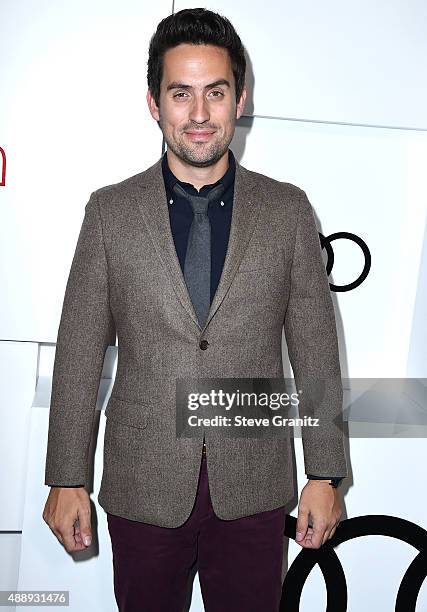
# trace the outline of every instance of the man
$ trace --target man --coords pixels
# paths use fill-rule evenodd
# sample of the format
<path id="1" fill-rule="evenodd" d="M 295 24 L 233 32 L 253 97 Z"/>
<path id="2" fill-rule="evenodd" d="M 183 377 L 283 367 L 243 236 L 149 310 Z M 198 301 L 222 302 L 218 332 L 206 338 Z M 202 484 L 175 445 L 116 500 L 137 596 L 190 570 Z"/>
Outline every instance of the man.
<path id="1" fill-rule="evenodd" d="M 158 122 L 168 147 L 163 157 L 147 170 L 117 184 L 96 190 L 88 203 L 68 281 L 58 335 L 53 379 L 45 483 L 52 487 L 42 516 L 68 551 L 84 549 L 91 542 L 90 507 L 87 491 L 88 451 L 94 420 L 96 399 L 105 351 L 118 334 L 118 368 L 107 410 L 102 483 L 98 498 L 107 515 L 113 551 L 115 595 L 120 611 L 151 610 L 173 612 L 183 610 L 191 567 L 197 564 L 204 603 L 208 611 L 278 611 L 280 601 L 285 505 L 295 494 L 290 437 L 226 437 L 206 428 L 203 440 L 175 435 L 176 381 L 182 378 L 283 378 L 281 336 L 283 325 L 298 390 L 307 377 L 326 383 L 313 412 L 330 423 L 324 435 L 303 431 L 305 470 L 310 479 L 302 490 L 298 508 L 297 541 L 302 547 L 317 548 L 333 536 L 342 512 L 335 479 L 348 475 L 342 434 L 332 423 L 341 410 L 342 392 L 334 312 L 311 205 L 302 189 L 245 169 L 228 149 L 246 100 L 244 47 L 229 20 L 204 9 L 186 9 L 161 21 L 150 43 L 147 101 L 151 115 Z"/>

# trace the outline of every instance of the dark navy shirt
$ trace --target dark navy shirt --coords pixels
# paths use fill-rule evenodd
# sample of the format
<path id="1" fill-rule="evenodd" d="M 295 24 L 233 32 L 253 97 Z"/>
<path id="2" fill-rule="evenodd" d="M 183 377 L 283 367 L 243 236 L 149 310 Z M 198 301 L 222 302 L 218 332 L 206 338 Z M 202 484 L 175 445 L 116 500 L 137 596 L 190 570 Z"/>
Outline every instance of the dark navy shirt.
<path id="1" fill-rule="evenodd" d="M 227 248 L 231 223 L 234 189 L 235 167 L 235 157 L 229 148 L 229 165 L 227 171 L 216 183 L 205 185 L 198 191 L 192 184 L 178 180 L 170 170 L 167 159 L 167 152 L 164 153 L 162 160 L 162 168 L 169 211 L 171 230 L 180 264 L 183 271 L 189 233 L 193 218 L 193 211 L 190 203 L 187 199 L 172 191 L 173 187 L 177 182 L 189 193 L 193 195 L 206 196 L 212 188 L 222 183 L 224 187 L 224 191 L 220 199 L 208 203 L 208 216 L 211 226 L 211 280 L 210 301 L 212 302 L 221 276 Z"/>

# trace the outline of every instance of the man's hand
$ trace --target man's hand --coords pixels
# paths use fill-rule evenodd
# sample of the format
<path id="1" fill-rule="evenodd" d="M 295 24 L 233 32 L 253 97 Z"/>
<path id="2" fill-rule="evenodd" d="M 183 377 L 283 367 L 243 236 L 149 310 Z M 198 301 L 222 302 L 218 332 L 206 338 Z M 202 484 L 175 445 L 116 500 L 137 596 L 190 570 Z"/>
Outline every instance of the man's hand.
<path id="1" fill-rule="evenodd" d="M 300 497 L 296 530 L 296 542 L 303 547 L 310 548 L 318 548 L 333 536 L 342 514 L 341 500 L 338 491 L 330 485 L 327 480 L 309 480 L 303 489 Z M 309 515 L 311 516 L 312 527 L 309 527 Z"/>
<path id="2" fill-rule="evenodd" d="M 68 552 L 73 552 L 85 549 L 90 545 L 92 540 L 91 529 L 91 519 L 90 499 L 88 494 L 84 487 L 71 488 L 65 487 L 52 487 L 45 505 L 43 513 L 43 518 L 59 540 L 65 547 Z"/>

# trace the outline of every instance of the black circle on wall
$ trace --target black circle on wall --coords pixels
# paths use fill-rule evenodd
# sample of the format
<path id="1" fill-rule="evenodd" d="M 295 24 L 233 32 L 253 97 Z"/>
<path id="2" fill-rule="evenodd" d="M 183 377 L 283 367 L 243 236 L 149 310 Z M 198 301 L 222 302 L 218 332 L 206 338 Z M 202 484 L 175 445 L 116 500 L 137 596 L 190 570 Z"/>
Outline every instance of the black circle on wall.
<path id="1" fill-rule="evenodd" d="M 280 612 L 298 612 L 304 583 L 317 562 L 324 577 L 327 590 L 327 603 L 326 612 L 347 612 L 347 586 L 344 572 L 338 557 L 333 549 L 339 544 L 355 538 L 370 535 L 383 535 L 398 539 L 416 548 L 419 552 L 403 576 L 396 599 L 395 612 L 416 612 L 416 601 L 423 582 L 427 575 L 427 531 L 415 524 L 402 518 L 385 515 L 367 515 L 344 520 L 339 524 L 333 537 L 326 541 L 319 549 L 309 549 L 303 548 L 294 560 L 287 573 L 283 584 L 280 608 Z M 295 540 L 297 519 L 290 515 L 286 515 L 284 535 Z"/>
<path id="2" fill-rule="evenodd" d="M 321 233 L 319 231 L 319 236 L 321 247 L 326 249 L 327 255 L 327 261 L 326 270 L 328 277 L 330 274 L 334 264 L 334 252 L 331 244 L 334 240 L 341 239 L 346 239 L 356 243 L 361 248 L 365 261 L 363 269 L 359 277 L 352 282 L 346 285 L 336 285 L 330 282 L 329 285 L 331 290 L 337 292 L 346 292 L 356 288 L 364 281 L 369 273 L 371 266 L 371 255 L 368 246 L 361 238 L 354 234 L 349 232 L 336 232 L 326 237 Z"/>

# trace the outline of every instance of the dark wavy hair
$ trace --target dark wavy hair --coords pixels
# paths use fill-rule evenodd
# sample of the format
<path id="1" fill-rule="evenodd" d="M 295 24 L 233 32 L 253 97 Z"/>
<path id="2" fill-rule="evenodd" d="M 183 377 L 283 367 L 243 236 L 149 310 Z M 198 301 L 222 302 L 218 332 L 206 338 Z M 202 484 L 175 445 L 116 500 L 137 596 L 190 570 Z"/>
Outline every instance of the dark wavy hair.
<path id="1" fill-rule="evenodd" d="M 245 82 L 246 61 L 244 47 L 236 31 L 228 19 L 212 11 L 202 8 L 194 8 L 192 9 L 184 9 L 163 19 L 158 26 L 150 41 L 147 76 L 148 86 L 152 94 L 157 106 L 159 106 L 160 94 L 160 88 L 163 72 L 163 59 L 166 51 L 182 43 L 199 44 L 210 44 L 227 49 L 230 59 L 235 81 L 236 97 L 236 102 L 239 101 Z"/>

